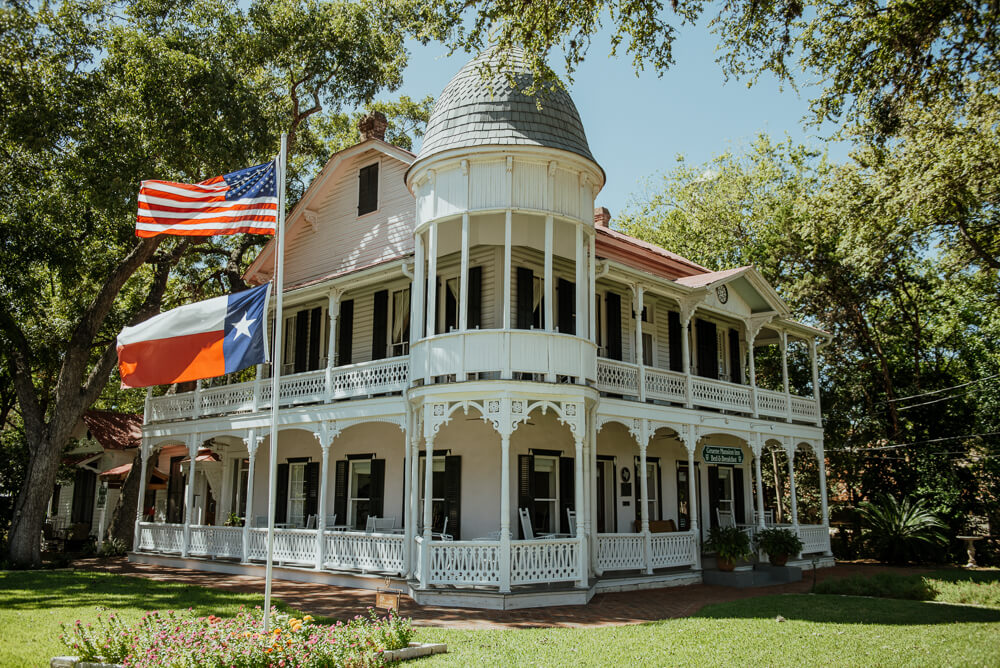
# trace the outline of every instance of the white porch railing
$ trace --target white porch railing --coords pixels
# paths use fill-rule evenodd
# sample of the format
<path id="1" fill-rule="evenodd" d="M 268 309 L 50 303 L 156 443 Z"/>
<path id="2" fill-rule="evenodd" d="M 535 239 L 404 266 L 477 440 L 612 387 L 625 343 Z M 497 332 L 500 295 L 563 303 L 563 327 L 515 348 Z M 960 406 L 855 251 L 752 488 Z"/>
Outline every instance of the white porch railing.
<path id="1" fill-rule="evenodd" d="M 243 549 L 242 542 L 242 528 L 238 527 L 200 526 L 192 526 L 190 533 L 189 555 L 230 558 L 241 558 Z"/>
<path id="2" fill-rule="evenodd" d="M 515 541 L 511 543 L 511 585 L 536 584 L 555 582 L 576 581 L 580 580 L 579 540 L 574 537 L 564 539 L 550 539 Z"/>
<path id="3" fill-rule="evenodd" d="M 429 545 L 430 561 L 428 579 L 430 585 L 471 585 L 498 586 L 500 582 L 500 565 L 501 545 L 499 541 L 432 541 Z"/>
<path id="4" fill-rule="evenodd" d="M 822 552 L 824 553 L 830 551 L 830 545 L 829 528 L 824 525 L 799 525 L 799 535 L 800 539 L 803 543 L 802 554 Z"/>
<path id="5" fill-rule="evenodd" d="M 183 525 L 175 524 L 168 524 L 143 522 L 139 524 L 140 532 L 139 549 L 143 551 L 173 553 L 181 553 L 183 549 Z"/>
<path id="6" fill-rule="evenodd" d="M 282 406 L 332 401 L 338 399 L 404 391 L 408 383 L 409 371 L 409 357 L 403 356 L 333 368 L 328 376 L 326 368 L 282 377 L 280 395 Z M 149 401 L 149 420 L 153 422 L 181 419 L 192 419 L 212 415 L 253 412 L 271 407 L 272 384 L 264 378 L 242 383 L 203 389 L 180 394 L 157 397 Z"/>
<path id="7" fill-rule="evenodd" d="M 641 569 L 645 568 L 645 554 L 643 534 L 597 534 L 597 567 L 600 572 Z"/>
<path id="8" fill-rule="evenodd" d="M 644 382 L 645 398 L 682 403 L 687 401 L 689 387 L 691 402 L 693 406 L 782 418 L 787 418 L 818 423 L 820 416 L 815 399 L 758 388 L 753 392 L 750 386 L 675 372 L 598 357 L 595 388 L 602 392 L 632 397 L 639 397 L 640 382 Z M 756 412 L 753 404 L 756 394 Z"/>
<path id="9" fill-rule="evenodd" d="M 371 534 L 360 532 L 347 532 L 325 531 L 324 536 L 325 543 L 324 558 L 324 568 L 336 570 L 360 570 L 370 572 L 379 572 L 403 574 L 404 535 L 400 534 Z M 309 533 L 314 536 L 314 532 Z"/>
<path id="10" fill-rule="evenodd" d="M 685 532 L 655 533 L 651 535 L 651 558 L 653 568 L 691 566 L 696 565 L 698 544 L 695 534 L 691 531 Z"/>

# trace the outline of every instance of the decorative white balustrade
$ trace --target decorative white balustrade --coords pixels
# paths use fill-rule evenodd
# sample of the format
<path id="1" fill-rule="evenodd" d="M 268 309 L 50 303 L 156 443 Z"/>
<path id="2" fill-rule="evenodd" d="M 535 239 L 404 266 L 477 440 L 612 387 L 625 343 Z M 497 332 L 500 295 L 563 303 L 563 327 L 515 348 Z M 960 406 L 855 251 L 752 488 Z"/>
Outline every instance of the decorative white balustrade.
<path id="1" fill-rule="evenodd" d="M 644 536 L 640 534 L 597 534 L 597 567 L 600 572 L 641 569 L 645 568 L 645 555 Z"/>
<path id="2" fill-rule="evenodd" d="M 803 554 L 823 552 L 821 553 L 829 552 L 830 548 L 830 543 L 829 528 L 824 525 L 799 525 L 799 536 L 804 545 L 802 549 Z"/>
<path id="3" fill-rule="evenodd" d="M 140 532 L 139 549 L 144 551 L 172 553 L 181 553 L 183 549 L 183 525 L 142 522 L 139 528 Z"/>
<path id="4" fill-rule="evenodd" d="M 428 581 L 432 585 L 472 585 L 495 586 L 500 585 L 500 563 L 501 545 L 499 541 L 444 541 L 430 543 L 430 561 Z"/>
<path id="5" fill-rule="evenodd" d="M 757 388 L 754 393 L 749 386 L 654 368 L 599 357 L 597 364 L 595 388 L 604 393 L 634 397 L 640 397 L 640 377 L 645 384 L 644 393 L 646 398 L 686 404 L 689 384 L 692 406 L 739 412 L 749 414 L 754 414 L 754 394 L 756 395 L 756 413 L 762 416 L 794 419 L 817 423 L 821 417 L 815 399 Z"/>
<path id="6" fill-rule="evenodd" d="M 692 531 L 685 532 L 657 533 L 651 534 L 651 558 L 653 568 L 664 568 L 669 567 L 692 566 L 696 563 L 698 545 L 697 538 Z"/>
<path id="7" fill-rule="evenodd" d="M 353 397 L 400 392 L 407 387 L 409 375 L 409 357 L 404 356 L 334 368 L 329 373 L 324 369 L 281 377 L 280 394 L 282 406 L 325 402 Z M 272 386 L 269 379 L 259 379 L 242 383 L 203 389 L 175 395 L 166 395 L 150 400 L 149 413 L 151 422 L 182 419 L 192 419 L 211 415 L 245 413 L 267 409 L 271 404 Z"/>
<path id="8" fill-rule="evenodd" d="M 202 556 L 232 558 L 242 558 L 242 529 L 238 527 L 200 526 L 192 526 L 190 530 L 190 545 L 188 553 L 195 556 Z"/>
<path id="9" fill-rule="evenodd" d="M 581 579 L 579 557 L 579 540 L 575 538 L 551 539 L 516 541 L 511 543 L 511 585 L 536 584 L 555 582 L 576 581 Z"/>
<path id="10" fill-rule="evenodd" d="M 325 543 L 324 556 L 324 567 L 336 570 L 360 570 L 368 572 L 379 572 L 403 574 L 404 535 L 400 534 L 372 534 L 353 532 L 345 532 L 325 531 L 324 536 Z M 310 536 L 315 536 L 314 532 L 310 532 Z"/>

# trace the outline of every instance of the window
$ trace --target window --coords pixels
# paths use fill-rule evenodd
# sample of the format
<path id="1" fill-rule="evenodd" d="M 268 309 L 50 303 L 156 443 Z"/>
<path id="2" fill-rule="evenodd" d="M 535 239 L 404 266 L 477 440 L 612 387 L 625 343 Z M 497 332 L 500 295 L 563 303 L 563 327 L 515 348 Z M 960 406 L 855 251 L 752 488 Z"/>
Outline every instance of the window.
<path id="1" fill-rule="evenodd" d="M 392 356 L 408 355 L 410 335 L 410 288 L 393 291 L 391 304 L 392 310 L 390 321 L 391 325 L 391 336 Z"/>
<path id="2" fill-rule="evenodd" d="M 348 497 L 349 502 L 348 511 L 349 525 L 356 529 L 362 530 L 366 528 L 366 522 L 371 510 L 372 488 L 372 459 L 350 461 L 350 475 Z"/>
<path id="3" fill-rule="evenodd" d="M 240 518 L 246 518 L 246 499 L 248 487 L 249 463 L 249 458 L 244 458 L 233 461 L 233 477 L 232 494 L 230 512 L 236 513 Z"/>
<path id="4" fill-rule="evenodd" d="M 654 353 L 655 353 L 654 344 L 654 338 L 651 333 L 643 332 L 642 336 L 643 354 L 643 364 L 646 366 L 654 366 L 655 362 Z"/>
<path id="5" fill-rule="evenodd" d="M 557 510 L 559 497 L 558 490 L 558 457 L 536 456 L 534 460 L 534 506 L 532 516 L 532 525 L 534 533 L 553 533 L 558 531 L 559 514 Z"/>
<path id="6" fill-rule="evenodd" d="M 599 355 L 606 356 L 606 350 L 604 347 L 604 333 L 603 310 L 603 302 L 602 293 L 596 293 L 594 302 L 595 308 L 595 318 L 596 330 L 594 333 L 595 342 L 598 348 Z"/>
<path id="7" fill-rule="evenodd" d="M 446 506 L 446 464 L 444 456 L 434 456 L 432 464 L 432 532 L 439 532 L 443 530 L 445 516 L 447 511 Z M 421 457 L 419 468 L 419 517 L 422 531 L 424 499 L 424 485 L 426 466 L 426 457 Z M 456 527 L 448 527 L 449 533 L 453 532 Z"/>
<path id="8" fill-rule="evenodd" d="M 686 531 L 690 529 L 690 490 L 689 471 L 687 465 L 678 463 L 677 474 L 677 484 L 676 488 L 677 494 L 678 524 L 679 531 Z"/>
<path id="9" fill-rule="evenodd" d="M 562 456 L 559 451 L 541 450 L 532 450 L 531 454 L 518 454 L 518 509 L 527 509 L 534 534 L 556 533 L 568 531 L 568 511 L 573 510 L 575 501 L 574 458 Z"/>
<path id="10" fill-rule="evenodd" d="M 647 461 L 646 467 L 647 501 L 648 516 L 651 521 L 660 520 L 659 511 L 660 504 L 658 502 L 659 495 L 658 484 L 659 479 L 658 470 L 658 463 Z"/>
<path id="11" fill-rule="evenodd" d="M 378 189 L 379 167 L 378 162 L 359 169 L 358 217 L 378 210 Z"/>
<path id="12" fill-rule="evenodd" d="M 305 477 L 306 462 L 289 463 L 288 506 L 287 522 L 292 526 L 301 527 L 305 525 L 306 490 Z"/>
<path id="13" fill-rule="evenodd" d="M 327 346 L 325 309 L 321 306 L 301 310 L 290 316 L 285 318 L 285 326 L 283 352 L 283 373 L 301 373 L 322 368 L 326 365 Z"/>

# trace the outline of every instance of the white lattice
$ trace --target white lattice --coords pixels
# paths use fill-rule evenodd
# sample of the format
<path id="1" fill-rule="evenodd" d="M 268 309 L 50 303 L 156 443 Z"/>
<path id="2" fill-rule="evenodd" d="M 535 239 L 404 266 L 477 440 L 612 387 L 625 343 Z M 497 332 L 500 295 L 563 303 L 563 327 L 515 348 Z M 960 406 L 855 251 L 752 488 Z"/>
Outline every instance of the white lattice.
<path id="1" fill-rule="evenodd" d="M 652 564 L 654 568 L 685 566 L 695 565 L 697 543 L 693 532 L 652 533 L 651 540 Z"/>
<path id="2" fill-rule="evenodd" d="M 202 390 L 201 395 L 201 411 L 203 415 L 211 415 L 223 413 L 238 413 L 253 411 L 254 384 L 250 382 Z"/>
<path id="3" fill-rule="evenodd" d="M 250 529 L 248 536 L 247 559 L 256 560 L 266 560 L 267 554 L 267 529 Z"/>
<path id="4" fill-rule="evenodd" d="M 578 539 L 563 539 L 519 541 L 511 543 L 511 585 L 569 581 L 580 580 L 578 555 L 579 545 Z"/>
<path id="5" fill-rule="evenodd" d="M 335 532 L 327 531 L 325 535 L 325 555 L 324 568 L 343 570 L 349 569 L 402 574 L 403 570 L 404 535 L 369 534 L 360 532 Z"/>
<path id="6" fill-rule="evenodd" d="M 154 398 L 150 401 L 151 417 L 151 421 L 161 421 L 192 417 L 194 409 L 194 392 L 177 395 L 166 395 Z"/>
<path id="7" fill-rule="evenodd" d="M 316 564 L 316 530 L 295 529 L 274 529 L 273 560 L 280 563 L 291 562 L 295 563 Z"/>
<path id="8" fill-rule="evenodd" d="M 642 534 L 599 534 L 597 538 L 597 554 L 598 568 L 602 571 L 631 570 L 645 568 L 644 541 Z"/>
<path id="9" fill-rule="evenodd" d="M 750 412 L 751 408 L 751 397 L 749 387 L 710 379 L 691 377 L 693 403 L 699 405 L 724 409 Z"/>
<path id="10" fill-rule="evenodd" d="M 191 526 L 191 539 L 189 554 L 199 556 L 238 558 L 242 557 L 242 529 L 238 527 Z"/>
<path id="11" fill-rule="evenodd" d="M 787 395 L 769 390 L 757 389 L 758 412 L 762 415 L 767 415 L 779 417 L 783 417 L 786 415 Z"/>
<path id="12" fill-rule="evenodd" d="M 409 374 L 409 363 L 406 356 L 336 368 L 332 375 L 331 398 L 342 398 L 401 391 L 406 387 Z"/>
<path id="13" fill-rule="evenodd" d="M 802 549 L 803 554 L 829 551 L 830 546 L 829 541 L 829 531 L 827 527 L 823 525 L 799 525 L 799 535 L 804 545 Z"/>
<path id="14" fill-rule="evenodd" d="M 645 371 L 646 395 L 653 398 L 677 401 L 684 401 L 686 397 L 686 387 L 685 376 L 680 373 L 655 369 L 647 367 Z"/>
<path id="15" fill-rule="evenodd" d="M 430 562 L 429 583 L 445 585 L 498 585 L 500 581 L 500 543 L 483 541 L 458 541 L 454 542 L 430 542 Z"/>
<path id="16" fill-rule="evenodd" d="M 610 393 L 637 396 L 639 375 L 637 366 L 619 361 L 602 358 L 597 360 L 597 377 L 595 386 L 598 390 Z"/>
<path id="17" fill-rule="evenodd" d="M 813 399 L 809 399 L 792 396 L 790 397 L 791 403 L 791 411 L 793 416 L 810 419 L 814 419 L 818 418 L 818 413 L 816 409 L 816 403 Z"/>
<path id="18" fill-rule="evenodd" d="M 140 523 L 140 550 L 155 552 L 182 552 L 183 544 L 183 525 L 177 524 L 147 523 Z"/>

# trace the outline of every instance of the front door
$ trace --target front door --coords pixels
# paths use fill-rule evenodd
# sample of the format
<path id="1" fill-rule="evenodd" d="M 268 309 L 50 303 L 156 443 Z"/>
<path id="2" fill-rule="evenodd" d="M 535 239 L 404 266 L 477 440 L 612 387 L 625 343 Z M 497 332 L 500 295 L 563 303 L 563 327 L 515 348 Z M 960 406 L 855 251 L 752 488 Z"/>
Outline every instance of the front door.
<path id="1" fill-rule="evenodd" d="M 613 459 L 599 459 L 597 463 L 597 533 L 611 533 L 616 532 L 615 492 L 614 488 L 615 480 L 614 463 Z"/>
<path id="2" fill-rule="evenodd" d="M 168 481 L 167 500 L 167 523 L 182 523 L 184 519 L 184 477 L 181 471 L 181 462 L 185 459 L 186 455 L 181 455 L 170 458 L 170 469 Z"/>
<path id="3" fill-rule="evenodd" d="M 743 469 L 725 465 L 709 465 L 708 470 L 709 492 L 709 527 L 718 526 L 719 513 L 731 513 L 736 524 L 745 523 L 743 491 L 744 492 Z"/>

